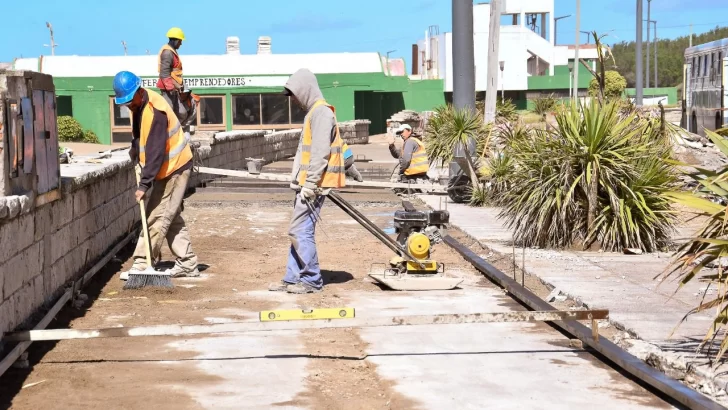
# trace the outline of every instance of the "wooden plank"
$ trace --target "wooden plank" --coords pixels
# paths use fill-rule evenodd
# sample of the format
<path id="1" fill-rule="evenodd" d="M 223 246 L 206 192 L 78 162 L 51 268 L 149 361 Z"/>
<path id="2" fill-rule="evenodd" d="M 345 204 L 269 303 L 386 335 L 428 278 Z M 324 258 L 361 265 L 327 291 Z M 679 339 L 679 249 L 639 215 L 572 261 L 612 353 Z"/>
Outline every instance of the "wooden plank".
<path id="1" fill-rule="evenodd" d="M 8 129 L 8 154 L 7 158 L 9 162 L 8 167 L 11 179 L 17 176 L 18 166 L 18 137 L 17 122 L 15 121 L 16 117 L 17 104 L 11 102 L 9 105 L 9 112 L 6 118 L 9 118 Z"/>
<path id="2" fill-rule="evenodd" d="M 32 99 L 34 111 L 34 124 L 35 156 L 35 161 L 37 176 L 37 190 L 38 194 L 47 193 L 50 189 L 47 165 L 47 158 L 45 122 L 44 107 L 44 92 L 41 90 L 33 90 L 32 95 Z"/>
<path id="3" fill-rule="evenodd" d="M 61 198 L 61 188 L 57 188 L 50 191 L 36 196 L 34 203 L 36 208 L 46 204 L 52 202 Z"/>
<path id="4" fill-rule="evenodd" d="M 23 172 L 26 174 L 32 174 L 35 158 L 34 151 L 34 129 L 33 125 L 34 117 L 32 102 L 30 98 L 25 97 L 21 99 L 21 111 L 23 122 L 21 133 L 23 135 L 24 163 Z"/>
<path id="5" fill-rule="evenodd" d="M 423 184 L 411 183 L 413 184 L 372 181 L 366 181 L 360 182 L 347 180 L 346 185 L 343 189 L 355 187 L 359 186 L 364 187 L 393 188 L 415 189 L 427 192 L 436 192 L 445 193 L 447 188 L 441 185 L 429 183 Z M 198 167 L 199 173 L 258 179 L 274 181 L 290 182 L 290 175 L 285 175 L 264 173 L 256 174 L 252 174 L 246 171 L 225 169 L 206 167 Z"/>
<path id="6" fill-rule="evenodd" d="M 58 189 L 60 181 L 60 172 L 58 146 L 57 129 L 56 102 L 55 93 L 48 91 L 44 91 L 44 98 L 45 131 L 48 138 L 46 141 L 46 166 L 48 178 L 48 190 Z"/>

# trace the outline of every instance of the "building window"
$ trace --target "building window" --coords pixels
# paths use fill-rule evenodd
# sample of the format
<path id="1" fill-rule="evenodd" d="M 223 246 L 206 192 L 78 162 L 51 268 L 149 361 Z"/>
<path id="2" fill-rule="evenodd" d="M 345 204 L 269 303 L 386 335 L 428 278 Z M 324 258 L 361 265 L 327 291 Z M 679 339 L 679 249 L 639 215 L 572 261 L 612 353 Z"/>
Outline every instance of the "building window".
<path id="1" fill-rule="evenodd" d="M 131 114 L 130 110 L 124 106 L 120 106 L 114 103 L 114 98 L 110 96 L 110 102 L 111 142 L 113 143 L 130 142 L 132 139 Z"/>
<path id="2" fill-rule="evenodd" d="M 306 112 L 301 109 L 291 98 L 279 93 L 269 93 L 265 94 L 241 94 L 232 96 L 233 128 L 240 129 L 280 129 L 299 128 L 303 122 Z"/>
<path id="3" fill-rule="evenodd" d="M 225 110 L 225 96 L 200 96 L 200 103 L 198 109 L 198 127 L 202 130 L 225 130 L 226 125 Z"/>
<path id="4" fill-rule="evenodd" d="M 236 95 L 232 96 L 233 102 L 232 110 L 233 118 L 233 125 L 241 126 L 256 125 L 260 125 L 261 122 L 260 117 L 260 94 L 250 94 L 248 95 Z"/>
<path id="5" fill-rule="evenodd" d="M 263 125 L 271 125 L 290 124 L 289 98 L 287 96 L 280 94 L 263 94 L 261 97 L 261 117 Z"/>

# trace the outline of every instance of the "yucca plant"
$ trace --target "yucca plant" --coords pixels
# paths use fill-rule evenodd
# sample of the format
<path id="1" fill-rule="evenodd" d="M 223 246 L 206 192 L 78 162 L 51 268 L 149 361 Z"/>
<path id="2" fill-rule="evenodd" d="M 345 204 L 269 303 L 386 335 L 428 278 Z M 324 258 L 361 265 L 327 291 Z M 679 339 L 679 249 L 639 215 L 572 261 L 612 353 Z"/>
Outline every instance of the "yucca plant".
<path id="1" fill-rule="evenodd" d="M 507 122 L 514 121 L 518 120 L 518 115 L 517 108 L 510 99 L 501 100 L 503 99 L 498 98 L 496 102 L 496 120 L 500 122 Z"/>
<path id="2" fill-rule="evenodd" d="M 711 309 L 715 309 L 714 319 L 707 331 L 704 339 L 699 348 L 704 348 L 706 344 L 711 343 L 720 337 L 720 347 L 716 353 L 716 360 L 721 358 L 728 349 L 728 340 L 725 333 L 728 322 L 728 274 L 719 262 L 717 271 L 704 271 L 705 267 L 715 261 L 728 256 L 728 208 L 724 205 L 728 199 L 728 167 L 715 171 L 693 167 L 687 174 L 700 185 L 694 193 L 678 191 L 671 192 L 667 195 L 676 202 L 692 209 L 695 214 L 706 219 L 705 224 L 695 233 L 693 238 L 680 246 L 675 253 L 675 258 L 669 269 L 662 275 L 663 282 L 674 275 L 679 282 L 678 292 L 686 284 L 694 280 L 717 286 L 717 294 L 709 296 L 705 291 L 699 305 L 688 312 L 681 322 L 686 320 L 690 315 Z M 706 136 L 720 149 L 723 154 L 728 155 L 728 143 L 717 133 L 706 130 Z"/>
<path id="3" fill-rule="evenodd" d="M 433 116 L 429 119 L 425 133 L 424 140 L 430 161 L 436 162 L 440 165 L 444 165 L 452 161 L 456 146 L 460 143 L 466 143 L 469 137 L 476 141 L 476 152 L 472 155 L 482 155 L 489 144 L 491 125 L 484 123 L 482 113 L 466 109 L 457 109 L 449 105 L 437 107 Z"/>
<path id="4" fill-rule="evenodd" d="M 507 152 L 495 152 L 494 155 L 487 159 L 478 171 L 482 184 L 482 199 L 479 204 L 499 205 L 503 195 L 509 188 L 509 180 L 512 174 L 516 171 L 514 167 L 514 162 Z"/>
<path id="5" fill-rule="evenodd" d="M 664 246 L 669 239 L 674 219 L 669 202 L 662 193 L 673 186 L 677 180 L 671 165 L 663 162 L 670 154 L 669 148 L 649 134 L 647 121 L 634 117 L 620 118 L 616 101 L 603 104 L 593 101 L 586 106 L 574 105 L 558 112 L 556 116 L 558 130 L 534 130 L 528 137 L 514 140 L 508 148 L 516 170 L 509 179 L 509 186 L 502 196 L 502 216 L 513 230 L 516 241 L 527 246 L 552 247 L 566 247 L 581 242 L 585 248 L 598 241 L 603 250 L 615 250 L 627 247 L 653 251 Z"/>
<path id="6" fill-rule="evenodd" d="M 533 112 L 543 117 L 548 113 L 554 110 L 555 106 L 556 108 L 557 100 L 552 93 L 548 95 L 543 95 L 533 99 Z"/>

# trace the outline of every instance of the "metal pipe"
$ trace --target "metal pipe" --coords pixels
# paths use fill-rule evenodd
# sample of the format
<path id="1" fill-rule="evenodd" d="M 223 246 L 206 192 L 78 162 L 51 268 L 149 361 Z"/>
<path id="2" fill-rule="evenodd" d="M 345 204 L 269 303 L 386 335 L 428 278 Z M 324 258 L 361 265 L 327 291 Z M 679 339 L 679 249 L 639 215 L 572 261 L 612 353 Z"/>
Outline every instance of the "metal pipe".
<path id="1" fill-rule="evenodd" d="M 642 62 L 643 64 L 642 47 L 642 30 L 643 8 L 643 0 L 636 0 L 636 71 L 635 94 L 635 105 L 639 107 L 643 105 L 643 69 Z"/>
<path id="2" fill-rule="evenodd" d="M 551 322 L 557 327 L 574 336 L 628 373 L 689 408 L 696 409 L 725 410 L 725 407 L 674 379 L 667 376 L 621 348 L 604 337 L 599 335 L 598 340 L 594 340 L 592 330 L 577 322 L 569 320 Z M 490 280 L 502 287 L 516 299 L 530 308 L 537 311 L 548 311 L 556 309 L 533 293 L 509 277 L 452 237 L 448 235 L 443 240 Z"/>

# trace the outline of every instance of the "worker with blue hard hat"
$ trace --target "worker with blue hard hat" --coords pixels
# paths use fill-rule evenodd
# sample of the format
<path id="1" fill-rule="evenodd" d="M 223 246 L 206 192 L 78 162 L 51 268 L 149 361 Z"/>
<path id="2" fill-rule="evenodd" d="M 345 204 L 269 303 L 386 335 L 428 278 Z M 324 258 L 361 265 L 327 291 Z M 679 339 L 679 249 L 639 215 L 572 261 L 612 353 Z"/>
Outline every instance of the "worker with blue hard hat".
<path id="1" fill-rule="evenodd" d="M 166 240 L 176 259 L 175 266 L 167 271 L 172 277 L 191 276 L 199 276 L 197 257 L 192 250 L 189 234 L 184 220 L 181 215 L 184 197 L 193 164 L 193 155 L 178 118 L 170 105 L 158 92 L 142 87 L 142 80 L 136 75 L 128 71 L 121 71 L 113 78 L 114 100 L 115 104 L 128 108 L 131 112 L 132 124 L 132 144 L 129 154 L 133 162 L 138 163 L 141 167 L 138 186 L 135 195 L 137 202 L 147 198 L 147 219 L 151 251 L 150 258 L 154 264 L 161 258 L 161 248 Z M 146 269 L 146 251 L 144 247 L 144 240 L 140 237 L 133 255 L 133 264 L 130 271 L 122 273 L 122 279 L 126 279 L 131 271 L 142 271 Z"/>
<path id="2" fill-rule="evenodd" d="M 355 161 L 353 153 L 350 147 L 344 141 L 343 145 L 345 166 L 345 171 L 346 175 L 351 177 L 355 180 L 360 182 L 364 181 L 361 175 L 357 169 L 354 163 Z"/>

